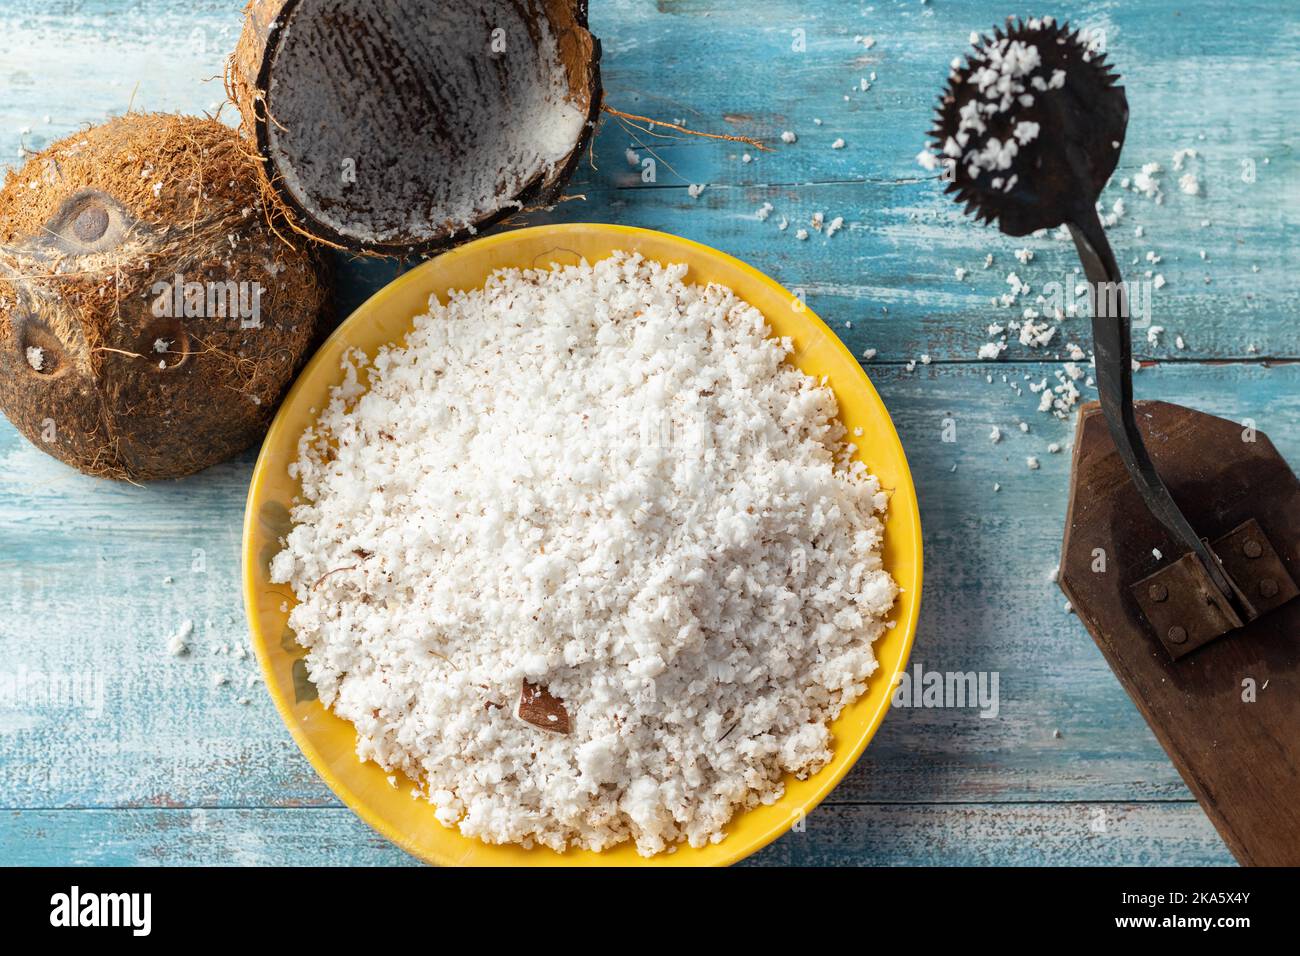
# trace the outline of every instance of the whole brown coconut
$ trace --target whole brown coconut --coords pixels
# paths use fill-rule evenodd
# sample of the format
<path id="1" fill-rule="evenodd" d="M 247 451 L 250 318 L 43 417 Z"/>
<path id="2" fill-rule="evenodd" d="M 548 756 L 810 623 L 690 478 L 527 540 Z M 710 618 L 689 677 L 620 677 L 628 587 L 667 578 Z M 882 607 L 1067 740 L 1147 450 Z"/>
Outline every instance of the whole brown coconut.
<path id="1" fill-rule="evenodd" d="M 243 32 L 227 69 L 227 87 L 263 160 L 263 184 L 269 197 L 298 231 L 335 247 L 373 254 L 426 253 L 466 237 L 527 207 L 554 203 L 587 147 L 600 110 L 599 43 L 588 31 L 585 0 L 254 0 L 248 4 Z"/>
<path id="2" fill-rule="evenodd" d="M 33 444 L 86 473 L 130 480 L 181 477 L 222 461 L 257 441 L 313 340 L 327 293 L 319 263 L 312 253 L 293 248 L 274 231 L 260 205 L 256 161 L 237 132 L 214 120 L 159 114 L 130 114 L 59 141 L 7 175 L 0 196 L 0 409 Z"/>

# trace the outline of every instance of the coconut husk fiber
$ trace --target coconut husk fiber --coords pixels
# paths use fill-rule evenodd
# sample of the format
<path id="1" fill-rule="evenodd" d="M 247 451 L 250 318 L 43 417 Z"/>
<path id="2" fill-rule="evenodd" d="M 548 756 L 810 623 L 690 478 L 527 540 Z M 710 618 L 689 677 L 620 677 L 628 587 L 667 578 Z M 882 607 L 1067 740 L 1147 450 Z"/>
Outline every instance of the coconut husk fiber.
<path id="1" fill-rule="evenodd" d="M 316 335 L 328 289 L 317 254 L 286 242 L 261 200 L 256 159 L 238 132 L 214 120 L 163 114 L 132 113 L 60 140 L 9 173 L 0 192 L 0 410 L 38 447 L 87 474 L 135 481 L 186 476 L 223 460 L 257 442 Z"/>
<path id="2" fill-rule="evenodd" d="M 396 255 L 426 254 L 469 237 L 525 208 L 556 202 L 589 143 L 601 106 L 598 41 L 588 32 L 586 0 L 340 0 L 253 0 L 247 5 L 244 29 L 227 69 L 227 89 L 261 158 L 262 184 L 267 198 L 299 232 L 327 245 L 363 254 Z"/>

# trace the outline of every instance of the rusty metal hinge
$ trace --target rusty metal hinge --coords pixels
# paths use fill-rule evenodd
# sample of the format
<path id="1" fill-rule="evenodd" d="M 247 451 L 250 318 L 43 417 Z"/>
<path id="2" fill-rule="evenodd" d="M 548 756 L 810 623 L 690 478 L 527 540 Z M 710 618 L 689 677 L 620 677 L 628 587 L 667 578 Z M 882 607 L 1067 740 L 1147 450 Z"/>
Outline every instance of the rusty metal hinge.
<path id="1" fill-rule="evenodd" d="M 1173 563 L 1129 587 L 1164 648 L 1176 660 L 1286 603 L 1300 594 L 1300 589 L 1255 519 L 1251 518 L 1211 544 L 1224 569 L 1239 589 L 1245 620 L 1231 605 L 1209 577 L 1197 556 L 1189 552 Z"/>

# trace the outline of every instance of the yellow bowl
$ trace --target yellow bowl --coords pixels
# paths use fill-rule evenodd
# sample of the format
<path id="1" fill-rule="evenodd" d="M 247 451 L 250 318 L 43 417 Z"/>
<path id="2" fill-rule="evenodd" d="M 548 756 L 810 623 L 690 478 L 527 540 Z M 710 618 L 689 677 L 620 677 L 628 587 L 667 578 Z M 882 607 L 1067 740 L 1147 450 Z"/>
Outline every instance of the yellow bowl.
<path id="1" fill-rule="evenodd" d="M 900 441 L 885 407 L 858 362 L 829 329 L 798 298 L 752 267 L 706 246 L 663 233 L 608 224 L 567 224 L 521 229 L 473 241 L 428 262 L 392 282 L 357 309 L 320 348 L 291 389 L 270 428 L 254 470 L 245 514 L 243 545 L 243 591 L 252 637 L 268 688 L 283 719 L 300 748 L 331 789 L 366 822 L 410 854 L 432 863 L 453 865 L 725 865 L 740 860 L 776 839 L 815 807 L 852 767 L 885 717 L 896 676 L 905 668 L 918 617 L 922 574 L 922 540 L 915 490 Z M 433 294 L 443 299 L 449 290 L 479 288 L 492 271 L 504 267 L 540 267 L 603 259 L 616 250 L 634 251 L 663 263 L 687 263 L 690 283 L 723 283 L 764 314 L 775 334 L 794 339 L 793 363 L 809 374 L 826 377 L 837 398 L 844 425 L 862 429 L 860 456 L 892 494 L 886 525 L 884 563 L 903 590 L 894 609 L 897 625 L 874 645 L 881 666 L 869 682 L 868 692 L 831 724 L 836 746 L 832 762 L 806 781 L 787 777 L 785 795 L 776 803 L 746 811 L 730 821 L 724 841 L 698 849 L 683 845 L 674 853 L 642 859 L 629 842 L 601 853 L 489 845 L 439 825 L 428 802 L 411 798 L 407 780 L 392 788 L 381 768 L 356 758 L 354 726 L 328 712 L 317 700 L 286 617 L 294 599 L 288 589 L 268 582 L 268 564 L 290 526 L 289 507 L 299 488 L 286 469 L 296 456 L 298 438 L 326 402 L 329 388 L 341 381 L 340 358 L 345 349 L 359 347 L 371 355 L 381 344 L 400 342 Z"/>

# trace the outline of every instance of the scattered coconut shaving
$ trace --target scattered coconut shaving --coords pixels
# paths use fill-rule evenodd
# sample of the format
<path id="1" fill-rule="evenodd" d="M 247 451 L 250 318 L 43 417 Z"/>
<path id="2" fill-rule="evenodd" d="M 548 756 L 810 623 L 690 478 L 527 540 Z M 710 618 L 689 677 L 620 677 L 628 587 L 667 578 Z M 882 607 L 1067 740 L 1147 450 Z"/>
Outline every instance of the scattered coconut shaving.
<path id="1" fill-rule="evenodd" d="M 192 619 L 186 619 L 168 639 L 166 643 L 166 651 L 171 656 L 180 656 L 187 651 L 187 642 L 194 630 L 194 625 Z"/>

